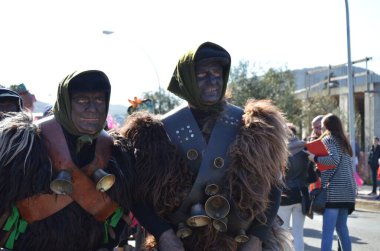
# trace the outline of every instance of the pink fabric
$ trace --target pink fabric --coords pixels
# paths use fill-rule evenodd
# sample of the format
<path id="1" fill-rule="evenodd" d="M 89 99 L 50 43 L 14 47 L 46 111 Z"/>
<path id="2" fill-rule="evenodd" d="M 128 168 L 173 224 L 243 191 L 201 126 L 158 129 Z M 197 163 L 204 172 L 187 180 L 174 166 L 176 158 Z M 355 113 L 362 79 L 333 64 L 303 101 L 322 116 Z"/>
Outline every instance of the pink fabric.
<path id="1" fill-rule="evenodd" d="M 107 117 L 107 123 L 108 129 L 112 129 L 116 126 L 115 125 L 112 115 L 109 114 Z"/>
<path id="2" fill-rule="evenodd" d="M 363 185 L 363 181 L 356 171 L 354 173 L 355 181 L 357 186 L 362 186 Z"/>

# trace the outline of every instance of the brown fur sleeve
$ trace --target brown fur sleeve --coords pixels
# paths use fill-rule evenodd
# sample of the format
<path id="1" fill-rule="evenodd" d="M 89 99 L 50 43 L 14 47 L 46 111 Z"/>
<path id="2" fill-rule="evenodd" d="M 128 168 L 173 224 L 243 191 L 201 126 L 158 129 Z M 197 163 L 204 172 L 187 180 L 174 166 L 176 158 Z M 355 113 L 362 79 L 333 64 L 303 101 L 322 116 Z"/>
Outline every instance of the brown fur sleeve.
<path id="1" fill-rule="evenodd" d="M 231 163 L 227 171 L 227 188 L 232 201 L 240 210 L 242 217 L 249 219 L 257 218 L 265 220 L 264 213 L 267 207 L 269 194 L 272 186 L 281 186 L 281 177 L 283 173 L 288 154 L 287 145 L 287 138 L 286 119 L 279 109 L 268 100 L 254 100 L 252 99 L 247 101 L 244 111 L 243 120 L 243 125 L 237 137 L 230 150 L 231 159 Z"/>
<path id="2" fill-rule="evenodd" d="M 145 203 L 152 204 L 156 212 L 164 218 L 178 208 L 181 202 L 191 189 L 193 181 L 193 177 L 188 168 L 184 159 L 181 157 L 176 148 L 170 141 L 163 126 L 162 122 L 152 115 L 146 112 L 136 112 L 129 116 L 125 125 L 119 132 L 129 141 L 129 146 L 133 149 L 134 153 L 135 162 L 132 173 L 133 177 L 130 177 L 133 201 L 137 203 Z"/>

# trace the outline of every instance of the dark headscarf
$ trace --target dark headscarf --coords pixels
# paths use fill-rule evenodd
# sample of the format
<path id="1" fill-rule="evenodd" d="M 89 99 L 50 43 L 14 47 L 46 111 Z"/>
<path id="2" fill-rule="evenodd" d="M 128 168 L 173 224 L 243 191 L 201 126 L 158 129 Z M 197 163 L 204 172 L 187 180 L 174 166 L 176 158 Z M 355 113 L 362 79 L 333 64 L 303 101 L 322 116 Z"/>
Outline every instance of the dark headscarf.
<path id="1" fill-rule="evenodd" d="M 85 135 L 79 131 L 75 126 L 72 121 L 71 112 L 71 95 L 73 91 L 84 91 L 82 92 L 91 91 L 104 91 L 106 98 L 106 113 L 108 113 L 109 104 L 111 89 L 110 83 L 108 78 L 104 72 L 96 70 L 89 70 L 85 71 L 76 71 L 69 75 L 64 78 L 60 83 L 58 87 L 57 98 L 53 110 L 54 115 L 58 122 L 72 135 L 79 136 L 77 144 L 79 150 L 83 144 L 87 142 L 90 142 L 99 135 L 103 128 L 101 129 L 93 135 Z"/>
<path id="2" fill-rule="evenodd" d="M 222 106 L 224 95 L 226 90 L 231 62 L 231 58 L 228 52 L 220 46 L 211 42 L 205 42 L 196 49 L 195 50 L 191 50 L 180 58 L 175 69 L 171 80 L 167 89 L 174 94 L 185 100 L 191 105 L 198 109 L 205 110 L 220 110 Z M 223 67 L 223 88 L 221 97 L 218 103 L 211 105 L 204 104 L 201 100 L 195 72 L 195 62 L 206 59 L 211 59 L 220 61 Z"/>
<path id="3" fill-rule="evenodd" d="M 12 90 L 5 88 L 0 88 L 0 101 L 13 101 L 18 104 L 18 110 L 19 112 L 22 111 L 23 107 L 23 103 L 22 99 L 18 93 Z"/>

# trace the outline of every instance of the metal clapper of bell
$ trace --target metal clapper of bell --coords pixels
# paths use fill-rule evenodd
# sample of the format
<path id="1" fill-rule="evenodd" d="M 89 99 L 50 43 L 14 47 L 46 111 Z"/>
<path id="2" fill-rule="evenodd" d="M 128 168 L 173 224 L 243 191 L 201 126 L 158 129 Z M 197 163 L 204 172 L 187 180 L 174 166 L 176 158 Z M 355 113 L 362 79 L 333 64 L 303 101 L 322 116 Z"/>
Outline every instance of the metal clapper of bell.
<path id="1" fill-rule="evenodd" d="M 240 229 L 238 233 L 234 238 L 236 242 L 241 243 L 247 242 L 249 239 L 249 238 L 246 233 L 244 229 Z"/>
<path id="2" fill-rule="evenodd" d="M 94 171 L 92 176 L 94 181 L 96 182 L 96 189 L 101 192 L 105 192 L 106 191 L 112 187 L 115 181 L 115 175 L 111 174 L 109 174 L 102 169 L 100 168 L 99 168 Z"/>
<path id="3" fill-rule="evenodd" d="M 203 205 L 200 203 L 196 203 L 198 204 L 194 204 L 191 208 L 191 216 L 186 220 L 187 225 L 194 227 L 200 227 L 208 225 L 211 221 L 211 220 L 205 213 L 205 211 Z"/>
<path id="4" fill-rule="evenodd" d="M 206 200 L 205 207 L 206 214 L 210 217 L 214 219 L 218 219 L 225 218 L 228 214 L 230 210 L 230 204 L 228 201 L 224 196 L 220 195 L 215 195 Z"/>
<path id="5" fill-rule="evenodd" d="M 178 228 L 176 232 L 176 236 L 179 238 L 185 238 L 191 235 L 192 234 L 192 230 L 183 222 L 181 222 L 178 224 Z"/>
<path id="6" fill-rule="evenodd" d="M 50 189 L 55 193 L 59 195 L 67 195 L 71 193 L 73 189 L 71 173 L 67 170 L 60 170 L 57 175 L 57 176 L 50 184 Z"/>
<path id="7" fill-rule="evenodd" d="M 223 218 L 215 220 L 213 222 L 213 227 L 220 232 L 226 232 L 228 228 L 227 223 L 228 225 L 228 218 Z"/>

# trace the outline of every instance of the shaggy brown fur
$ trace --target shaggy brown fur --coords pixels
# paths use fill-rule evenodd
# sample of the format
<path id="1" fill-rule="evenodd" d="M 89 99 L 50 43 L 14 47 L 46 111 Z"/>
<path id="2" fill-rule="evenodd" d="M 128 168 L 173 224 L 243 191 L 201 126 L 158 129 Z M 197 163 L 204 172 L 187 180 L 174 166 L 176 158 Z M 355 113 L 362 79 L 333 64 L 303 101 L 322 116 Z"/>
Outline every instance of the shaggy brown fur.
<path id="1" fill-rule="evenodd" d="M 151 202 L 158 213 L 165 218 L 180 206 L 181 200 L 190 192 L 194 178 L 187 167 L 185 160 L 179 154 L 175 146 L 170 142 L 161 122 L 152 115 L 146 112 L 136 112 L 129 116 L 125 125 L 120 130 L 120 134 L 126 138 L 128 146 L 134 150 L 135 160 L 135 164 L 132 170 L 133 177 L 130 181 L 130 185 L 134 202 Z"/>
<path id="2" fill-rule="evenodd" d="M 230 153 L 231 162 L 226 171 L 226 188 L 231 200 L 239 210 L 242 217 L 248 220 L 256 218 L 261 222 L 265 223 L 266 219 L 264 214 L 269 203 L 268 199 L 272 186 L 280 187 L 282 183 L 281 177 L 284 173 L 285 164 L 288 156 L 287 143 L 288 133 L 286 125 L 286 119 L 276 106 L 267 100 L 248 100 L 245 107 L 243 118 L 243 125 L 238 134 L 236 139 L 231 146 Z M 239 246 L 232 237 L 217 231 L 210 225 L 209 226 L 193 229 L 193 234 L 187 238 L 183 239 L 184 246 L 187 251 L 204 250 L 212 250 L 233 251 L 237 250 Z M 264 250 L 293 250 L 291 242 L 291 236 L 288 231 L 282 229 L 276 221 L 273 227 L 270 231 L 268 240 L 263 245 Z"/>
<path id="3" fill-rule="evenodd" d="M 224 233 L 219 232 L 210 224 L 206 226 L 194 229 L 192 235 L 182 240 L 186 251 L 233 251 L 237 250 L 238 246 L 236 241 L 230 236 Z"/>
<path id="4" fill-rule="evenodd" d="M 251 219 L 256 218 L 260 221 L 264 222 L 266 221 L 264 213 L 268 205 L 268 196 L 272 187 L 282 185 L 281 177 L 284 173 L 285 164 L 287 160 L 288 153 L 287 148 L 287 137 L 286 120 L 277 107 L 267 100 L 251 100 L 247 101 L 244 112 L 243 118 L 244 124 L 230 150 L 231 163 L 227 170 L 227 186 L 231 199 L 240 211 L 243 218 Z"/>
<path id="5" fill-rule="evenodd" d="M 259 218 L 262 222 L 266 221 L 264 214 L 268 204 L 268 196 L 272 186 L 281 186 L 281 175 L 287 159 L 287 132 L 285 128 L 286 120 L 280 111 L 270 101 L 257 101 L 249 100 L 245 108 L 244 123 L 235 142 L 231 145 L 231 166 L 227 169 L 226 188 L 232 200 L 240 210 L 243 216 L 248 219 Z M 147 199 L 153 202 L 154 207 L 165 218 L 179 206 L 183 198 L 190 190 L 195 177 L 189 172 L 184 161 L 178 154 L 175 148 L 167 137 L 161 122 L 147 113 L 137 113 L 130 116 L 126 124 L 121 130 L 121 134 L 129 140 L 131 145 L 135 150 L 136 163 L 134 175 L 133 187 L 137 192 L 134 201 L 141 201 Z M 187 251 L 211 250 L 226 251 L 234 251 L 238 249 L 238 245 L 231 236 L 219 232 L 210 225 L 198 228 L 193 228 L 193 234 L 182 240 Z M 274 227 L 270 232 L 271 238 L 265 245 L 266 250 L 291 250 L 291 245 L 286 231 L 278 227 Z M 151 238 L 146 248 L 151 250 L 155 242 Z"/>
<path id="6" fill-rule="evenodd" d="M 272 229 L 269 231 L 268 238 L 263 244 L 263 251 L 294 251 L 293 238 L 290 231 L 285 229 L 280 226 L 278 220 L 273 223 Z"/>

